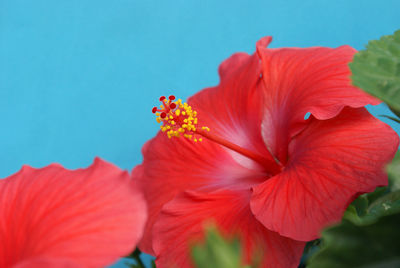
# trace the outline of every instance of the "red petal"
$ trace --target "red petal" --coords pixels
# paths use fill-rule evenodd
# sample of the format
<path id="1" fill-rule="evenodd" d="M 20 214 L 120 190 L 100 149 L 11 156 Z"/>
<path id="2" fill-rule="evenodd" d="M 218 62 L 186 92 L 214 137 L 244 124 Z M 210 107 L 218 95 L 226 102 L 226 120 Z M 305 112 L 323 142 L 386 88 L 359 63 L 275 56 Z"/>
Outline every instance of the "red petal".
<path id="1" fill-rule="evenodd" d="M 255 187 L 251 202 L 251 208 L 256 217 L 269 229 L 291 238 L 304 241 L 312 240 L 319 236 L 321 229 L 340 220 L 346 207 L 361 193 L 373 191 L 377 186 L 387 185 L 387 175 L 383 172 L 384 167 L 393 157 L 399 143 L 398 136 L 389 126 L 374 118 L 363 108 L 356 109 L 345 108 L 337 118 L 321 121 L 311 118 L 311 122 L 303 132 L 296 136 L 290 145 L 288 164 L 283 172 L 260 185 Z"/>
<path id="2" fill-rule="evenodd" d="M 12 267 L 15 268 L 30 268 L 34 267 L 41 268 L 55 268 L 53 267 L 62 268 L 83 268 L 84 266 L 78 264 L 73 262 L 70 260 L 59 259 L 39 258 L 33 258 L 35 259 L 31 259 L 24 261 L 23 261 Z"/>
<path id="3" fill-rule="evenodd" d="M 203 191 L 209 191 L 222 188 L 235 189 L 250 189 L 253 185 L 258 184 L 265 180 L 266 176 L 264 170 L 257 166 L 251 169 L 238 164 L 225 149 L 214 143 L 206 140 L 196 143 L 183 138 L 174 138 L 170 139 L 163 133 L 159 133 L 155 138 L 146 143 L 143 149 L 143 164 L 135 168 L 132 172 L 132 176 L 141 188 L 148 205 L 148 218 L 143 237 L 140 243 L 140 249 L 145 252 L 150 254 L 154 254 L 152 247 L 152 231 L 153 225 L 163 205 L 173 199 L 175 195 L 186 190 L 191 190 L 195 189 Z"/>
<path id="4" fill-rule="evenodd" d="M 263 88 L 265 96 L 265 107 L 263 125 L 263 133 L 265 141 L 274 154 L 285 164 L 287 156 L 287 146 L 290 139 L 304 127 L 304 116 L 309 112 L 318 119 L 329 119 L 334 117 L 346 106 L 357 108 L 370 104 L 379 104 L 380 101 L 368 95 L 357 88 L 352 86 L 349 78 L 350 72 L 348 65 L 356 51 L 349 46 L 342 46 L 335 49 L 322 47 L 304 48 L 288 48 L 272 49 L 264 48 L 260 42 L 257 46 L 257 51 L 262 61 Z"/>
<path id="5" fill-rule="evenodd" d="M 147 200 L 149 217 L 140 246 L 141 250 L 150 254 L 154 254 L 151 244 L 152 227 L 163 205 L 172 199 L 176 194 L 186 190 L 196 189 L 243 188 L 249 189 L 255 184 L 259 183 L 267 178 L 268 167 L 262 167 L 251 160 L 239 154 L 207 140 L 197 144 L 182 138 L 168 139 L 165 134 L 159 133 L 157 137 L 147 143 L 143 149 L 143 165 L 136 168 L 133 172 L 133 178 L 139 182 Z M 259 59 L 257 55 L 250 56 L 245 53 L 237 53 L 222 63 L 219 69 L 221 83 L 217 87 L 204 90 L 189 99 L 188 103 L 198 112 L 199 126 L 208 126 L 212 132 L 242 147 L 257 152 L 261 155 L 269 155 L 261 135 L 262 106 L 262 91 L 258 90 L 257 86 L 260 81 L 261 67 Z"/>
<path id="6" fill-rule="evenodd" d="M 34 169 L 25 165 L 18 173 L 0 181 L 0 249 L 0 267 L 8 267 L 15 264 L 37 258 L 41 261 L 50 259 L 54 262 L 61 262 L 68 259 L 73 263 L 87 267 L 97 267 L 106 265 L 131 252 L 135 247 L 141 236 L 146 216 L 145 205 L 142 197 L 134 188 L 127 172 L 123 172 L 118 168 L 97 158 L 91 167 L 72 171 L 55 164 L 41 169 Z"/>
<path id="7" fill-rule="evenodd" d="M 154 241 L 154 249 L 157 255 L 156 263 L 158 268 L 169 267 L 192 267 L 190 259 L 190 246 L 197 241 L 202 241 L 204 223 L 212 219 L 227 238 L 238 235 L 240 239 L 246 262 L 250 262 L 253 257 L 261 257 L 261 267 L 297 267 L 300 260 L 305 243 L 289 239 L 281 236 L 264 228 L 254 217 L 249 208 L 249 197 L 250 191 L 234 191 L 224 190 L 206 194 L 195 192 L 185 192 L 178 196 L 164 207 L 154 227 L 155 236 Z"/>
<path id="8" fill-rule="evenodd" d="M 261 130 L 261 125 L 263 117 L 263 93 L 260 88 L 261 82 L 261 66 L 259 58 L 257 55 L 250 56 L 244 53 L 236 53 L 220 65 L 219 72 L 221 80 L 219 85 L 215 87 L 206 89 L 201 91 L 189 99 L 189 102 L 198 113 L 199 124 L 209 127 L 213 133 L 218 135 L 239 146 L 262 155 L 273 163 L 275 163 L 264 143 Z M 233 152 L 229 152 L 240 162 L 249 161 L 246 157 Z M 263 168 L 269 170 L 268 165 Z"/>

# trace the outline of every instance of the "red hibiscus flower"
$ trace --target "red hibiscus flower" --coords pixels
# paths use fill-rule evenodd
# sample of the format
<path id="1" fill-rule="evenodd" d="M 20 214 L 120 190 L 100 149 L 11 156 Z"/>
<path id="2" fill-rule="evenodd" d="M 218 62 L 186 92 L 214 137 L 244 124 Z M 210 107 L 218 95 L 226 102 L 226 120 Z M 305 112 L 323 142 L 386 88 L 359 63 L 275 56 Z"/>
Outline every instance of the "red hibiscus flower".
<path id="1" fill-rule="evenodd" d="M 0 267 L 101 267 L 112 263 L 133 250 L 141 237 L 146 218 L 146 211 L 144 199 L 133 186 L 129 175 L 118 168 L 97 158 L 91 167 L 72 171 L 55 164 L 39 169 L 24 166 L 18 173 L 0 181 Z"/>
<path id="2" fill-rule="evenodd" d="M 162 109 L 153 109 L 162 125 L 162 131 L 154 138 L 146 143 L 143 149 L 144 163 L 133 170 L 133 176 L 141 186 L 148 204 L 149 218 L 140 247 L 145 252 L 156 255 L 158 267 L 191 267 L 189 252 L 191 243 L 203 239 L 202 223 L 212 217 L 226 235 L 238 234 L 242 241 L 245 263 L 258 251 L 262 254 L 262 267 L 297 267 L 305 242 L 317 238 L 322 228 L 340 220 L 345 209 L 359 194 L 372 191 L 378 186 L 387 185 L 387 178 L 383 171 L 384 166 L 393 157 L 399 141 L 395 132 L 388 126 L 370 115 L 363 106 L 380 102 L 350 85 L 348 64 L 355 52 L 350 46 L 343 46 L 335 49 L 322 47 L 266 49 L 272 38 L 266 36 L 257 43 L 257 52 L 252 55 L 241 53 L 235 54 L 220 65 L 219 72 L 221 80 L 218 86 L 202 90 L 188 100 L 188 104 L 183 104 L 172 96 L 168 99 L 162 98 Z M 312 115 L 305 121 L 307 113 Z"/>

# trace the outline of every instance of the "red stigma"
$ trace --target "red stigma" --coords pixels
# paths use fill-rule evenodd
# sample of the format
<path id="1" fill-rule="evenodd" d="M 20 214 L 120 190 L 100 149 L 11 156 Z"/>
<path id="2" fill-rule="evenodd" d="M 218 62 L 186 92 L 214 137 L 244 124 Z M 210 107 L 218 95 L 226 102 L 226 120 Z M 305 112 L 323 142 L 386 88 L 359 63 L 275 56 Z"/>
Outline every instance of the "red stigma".
<path id="1" fill-rule="evenodd" d="M 158 99 L 161 101 L 165 100 L 167 98 L 164 96 L 162 96 Z"/>
<path id="2" fill-rule="evenodd" d="M 171 95 L 169 96 L 169 100 L 172 100 L 170 101 L 175 100 L 175 96 L 174 95 Z"/>
<path id="3" fill-rule="evenodd" d="M 174 103 L 171 103 L 170 105 L 170 109 L 174 109 L 178 106 Z"/>
<path id="4" fill-rule="evenodd" d="M 156 113 L 157 111 L 157 107 L 153 107 L 152 109 L 152 113 Z"/>
<path id="5" fill-rule="evenodd" d="M 163 111 L 160 115 L 160 116 L 162 119 L 166 118 L 167 114 L 164 112 Z"/>

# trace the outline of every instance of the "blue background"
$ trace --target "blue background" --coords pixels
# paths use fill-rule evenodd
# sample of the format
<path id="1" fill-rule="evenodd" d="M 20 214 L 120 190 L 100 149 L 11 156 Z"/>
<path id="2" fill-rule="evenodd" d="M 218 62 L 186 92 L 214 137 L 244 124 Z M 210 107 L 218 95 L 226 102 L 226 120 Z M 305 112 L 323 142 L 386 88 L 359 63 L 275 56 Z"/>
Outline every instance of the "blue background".
<path id="1" fill-rule="evenodd" d="M 219 80 L 217 70 L 219 63 L 236 51 L 253 53 L 258 38 L 270 34 L 275 38 L 270 47 L 298 46 L 324 46 L 335 47 L 346 43 L 360 50 L 371 39 L 376 39 L 385 34 L 391 34 L 400 27 L 400 1 L 354 1 L 346 0 L 324 1 L 311 0 L 253 1 L 180 0 L 174 1 L 133 0 L 95 1 L 70 0 L 66 1 L 38 0 L 25 1 L 17 0 L 0 0 L 0 177 L 5 177 L 17 171 L 24 164 L 40 167 L 56 161 L 68 168 L 88 167 L 95 156 L 99 156 L 125 169 L 130 169 L 141 162 L 140 150 L 144 142 L 155 134 L 159 127 L 150 111 L 160 95 L 171 94 L 185 98 L 203 88 L 217 84 Z M 390 114 L 385 106 L 369 108 L 374 115 Z M 400 133 L 400 127 L 382 118 L 390 124 Z"/>

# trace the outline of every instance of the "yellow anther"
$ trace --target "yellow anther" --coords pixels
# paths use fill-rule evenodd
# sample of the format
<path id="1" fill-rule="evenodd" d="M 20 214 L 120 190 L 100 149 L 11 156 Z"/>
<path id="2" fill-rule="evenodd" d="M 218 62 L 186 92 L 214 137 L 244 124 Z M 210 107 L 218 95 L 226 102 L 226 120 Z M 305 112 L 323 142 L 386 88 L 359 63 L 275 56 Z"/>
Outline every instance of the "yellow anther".
<path id="1" fill-rule="evenodd" d="M 184 137 L 188 139 L 191 139 L 192 137 L 192 135 L 186 134 L 184 134 Z"/>
<path id="2" fill-rule="evenodd" d="M 204 135 L 196 129 L 198 122 L 197 116 L 197 112 L 193 110 L 191 106 L 179 99 L 173 103 L 173 98 L 165 99 L 167 98 L 163 97 L 159 99 L 164 103 L 160 106 L 161 110 L 154 107 L 152 111 L 156 116 L 156 120 L 158 123 L 162 123 L 162 126 L 160 127 L 161 131 L 167 134 L 168 138 L 175 137 L 183 137 L 192 140 L 196 142 L 202 141 L 202 138 L 199 138 L 198 135 Z M 210 131 L 209 127 L 202 127 L 202 131 Z"/>

